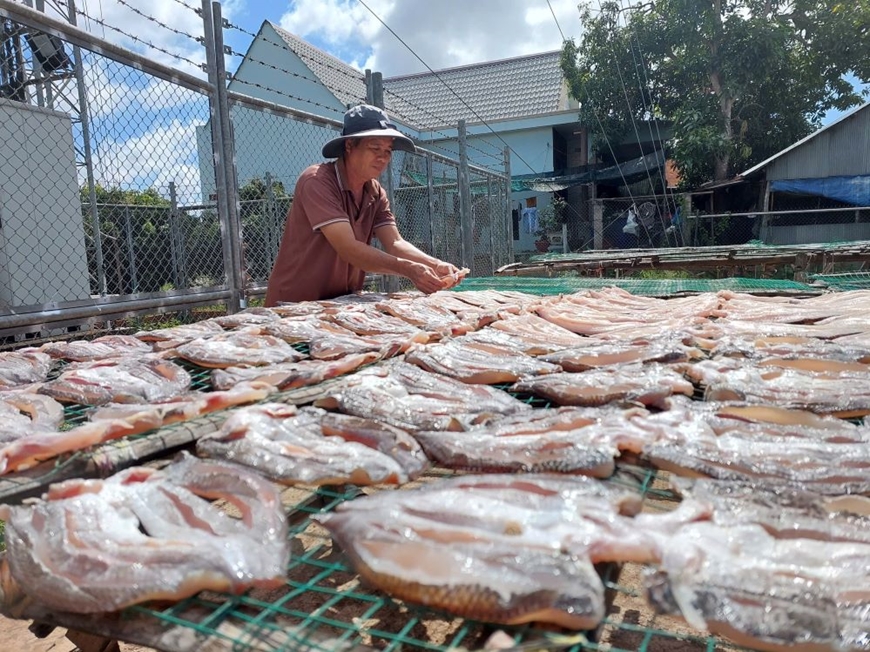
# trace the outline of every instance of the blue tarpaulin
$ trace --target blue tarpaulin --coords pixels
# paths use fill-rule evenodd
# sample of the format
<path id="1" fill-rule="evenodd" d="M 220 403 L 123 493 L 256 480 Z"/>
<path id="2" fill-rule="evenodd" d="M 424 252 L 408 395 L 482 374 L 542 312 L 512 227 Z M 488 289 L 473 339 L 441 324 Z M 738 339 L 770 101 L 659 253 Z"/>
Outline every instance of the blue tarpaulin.
<path id="1" fill-rule="evenodd" d="M 826 197 L 858 206 L 870 206 L 870 175 L 844 176 L 808 179 L 800 179 L 778 180 L 771 181 L 771 192 L 787 192 Z"/>

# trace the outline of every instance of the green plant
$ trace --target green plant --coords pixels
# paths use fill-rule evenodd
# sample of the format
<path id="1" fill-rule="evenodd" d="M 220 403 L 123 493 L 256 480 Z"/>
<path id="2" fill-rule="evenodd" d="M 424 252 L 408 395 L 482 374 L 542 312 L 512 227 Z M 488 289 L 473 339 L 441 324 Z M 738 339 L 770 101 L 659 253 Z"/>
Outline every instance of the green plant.
<path id="1" fill-rule="evenodd" d="M 538 239 L 548 239 L 548 234 L 560 230 L 565 218 L 567 207 L 567 202 L 560 196 L 554 194 L 551 201 L 548 205 L 541 207 L 538 211 L 538 227 L 534 234 Z"/>

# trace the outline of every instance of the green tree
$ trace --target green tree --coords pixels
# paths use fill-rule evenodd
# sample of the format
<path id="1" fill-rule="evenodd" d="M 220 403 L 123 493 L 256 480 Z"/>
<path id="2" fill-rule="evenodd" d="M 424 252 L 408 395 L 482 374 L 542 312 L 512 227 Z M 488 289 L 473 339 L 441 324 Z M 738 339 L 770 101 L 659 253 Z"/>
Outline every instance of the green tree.
<path id="1" fill-rule="evenodd" d="M 170 201 L 153 188 L 142 190 L 127 190 L 116 187 L 106 188 L 98 184 L 95 188 L 97 218 L 99 218 L 104 272 L 107 293 L 114 294 L 159 290 L 165 284 L 172 281 L 172 259 L 169 226 Z M 86 234 L 91 291 L 96 294 L 100 291 L 93 221 L 88 186 L 80 188 L 80 195 Z"/>
<path id="2" fill-rule="evenodd" d="M 290 204 L 290 199 L 281 181 L 273 181 L 270 189 L 263 179 L 254 178 L 239 189 L 241 211 L 240 215 L 242 227 L 246 271 L 249 282 L 263 283 L 268 279 L 281 238 L 284 220 Z"/>
<path id="3" fill-rule="evenodd" d="M 567 40 L 562 50 L 562 67 L 571 93 L 581 104 L 580 119 L 593 131 L 593 145 L 601 152 L 642 126 L 640 122 L 655 119 L 672 123 L 671 154 L 687 186 L 725 178 L 769 156 L 812 132 L 829 109 L 845 110 L 861 102 L 861 97 L 843 77 L 851 72 L 864 83 L 870 79 L 870 0 L 649 0 L 628 8 L 613 0 L 592 3 L 586 0 L 579 5 L 584 32 L 580 44 Z"/>

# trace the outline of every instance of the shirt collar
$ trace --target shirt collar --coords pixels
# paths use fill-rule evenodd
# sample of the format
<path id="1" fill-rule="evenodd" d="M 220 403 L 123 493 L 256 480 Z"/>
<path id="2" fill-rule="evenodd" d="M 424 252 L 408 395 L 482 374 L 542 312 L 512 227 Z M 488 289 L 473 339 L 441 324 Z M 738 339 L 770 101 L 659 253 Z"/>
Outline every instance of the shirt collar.
<path id="1" fill-rule="evenodd" d="M 346 168 L 343 158 L 337 158 L 334 164 L 334 167 L 339 188 L 343 192 L 351 192 L 346 181 Z M 363 189 L 363 195 L 373 195 L 373 179 L 365 182 Z"/>

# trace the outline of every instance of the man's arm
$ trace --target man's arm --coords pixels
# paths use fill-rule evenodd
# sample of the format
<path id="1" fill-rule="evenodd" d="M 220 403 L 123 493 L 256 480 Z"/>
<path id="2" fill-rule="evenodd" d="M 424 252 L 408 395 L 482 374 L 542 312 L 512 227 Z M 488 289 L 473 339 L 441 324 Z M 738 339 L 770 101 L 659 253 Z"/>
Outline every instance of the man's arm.
<path id="1" fill-rule="evenodd" d="M 402 249 L 385 252 L 357 240 L 349 222 L 335 222 L 322 227 L 321 231 L 343 261 L 366 272 L 399 275 L 408 278 L 421 292 L 430 293 L 443 289 L 445 285 L 432 265 L 415 258 L 400 256 Z M 432 260 L 437 260 L 427 256 L 408 243 L 404 243 L 418 254 Z M 378 231 L 379 236 L 388 227 L 380 227 Z M 390 228 L 399 235 L 394 226 Z"/>
<path id="2" fill-rule="evenodd" d="M 462 276 L 457 268 L 449 262 L 443 261 L 424 253 L 408 241 L 404 240 L 394 224 L 387 224 L 379 227 L 376 231 L 376 235 L 386 251 L 396 257 L 417 262 L 431 268 L 436 275 L 444 281 L 444 289 L 454 286 L 461 280 Z"/>

